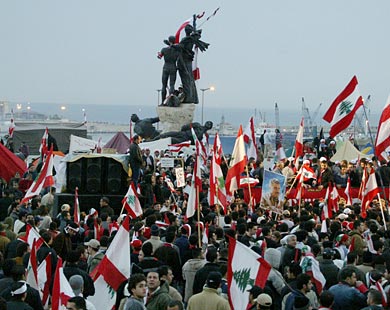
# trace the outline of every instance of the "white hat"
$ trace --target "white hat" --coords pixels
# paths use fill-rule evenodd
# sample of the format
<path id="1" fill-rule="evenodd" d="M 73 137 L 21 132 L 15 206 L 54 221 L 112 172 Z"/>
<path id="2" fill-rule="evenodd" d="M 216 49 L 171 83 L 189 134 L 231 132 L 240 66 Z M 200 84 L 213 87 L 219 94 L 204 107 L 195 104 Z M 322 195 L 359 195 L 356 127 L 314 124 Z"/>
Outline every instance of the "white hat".
<path id="1" fill-rule="evenodd" d="M 343 213 L 340 214 L 336 217 L 342 220 L 346 220 L 344 219 L 348 218 L 348 215 L 347 215 Z"/>
<path id="2" fill-rule="evenodd" d="M 303 161 L 303 165 L 310 165 L 310 161 L 306 159 L 306 160 Z"/>
<path id="3" fill-rule="evenodd" d="M 351 214 L 352 210 L 349 208 L 345 208 L 343 212 L 343 213 L 348 215 Z"/>
<path id="4" fill-rule="evenodd" d="M 320 160 L 320 162 L 324 162 L 323 161 L 327 162 L 327 159 L 325 157 L 321 157 Z"/>
<path id="5" fill-rule="evenodd" d="M 330 144 L 336 144 L 336 142 L 332 140 L 331 142 L 330 140 Z"/>
<path id="6" fill-rule="evenodd" d="M 294 161 L 295 158 L 294 157 L 290 157 L 287 159 L 291 162 Z"/>

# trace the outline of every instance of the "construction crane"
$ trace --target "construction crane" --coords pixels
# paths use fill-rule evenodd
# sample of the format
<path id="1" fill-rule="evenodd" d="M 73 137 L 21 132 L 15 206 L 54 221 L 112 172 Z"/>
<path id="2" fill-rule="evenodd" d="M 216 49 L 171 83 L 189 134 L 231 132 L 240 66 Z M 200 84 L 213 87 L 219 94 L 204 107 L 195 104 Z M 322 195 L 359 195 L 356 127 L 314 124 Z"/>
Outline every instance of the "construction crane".
<path id="1" fill-rule="evenodd" d="M 279 110 L 278 105 L 279 104 L 275 103 L 275 125 L 277 129 L 280 129 L 279 126 L 280 125 L 279 120 Z"/>
<path id="2" fill-rule="evenodd" d="M 312 121 L 309 110 L 306 105 L 305 102 L 304 97 L 302 97 L 302 114 L 304 118 L 305 124 L 307 124 L 304 128 L 304 136 L 310 136 L 311 134 L 313 124 Z"/>
<path id="3" fill-rule="evenodd" d="M 367 122 L 365 112 L 367 113 L 367 118 L 369 117 L 370 111 L 369 107 L 368 107 L 371 100 L 371 95 L 368 95 L 367 99 L 364 102 L 362 109 L 360 109 L 359 113 L 356 113 L 356 115 L 354 119 L 354 135 L 356 134 L 360 134 L 367 135 L 367 131 L 368 127 L 367 126 Z M 366 111 L 363 110 L 366 109 Z"/>

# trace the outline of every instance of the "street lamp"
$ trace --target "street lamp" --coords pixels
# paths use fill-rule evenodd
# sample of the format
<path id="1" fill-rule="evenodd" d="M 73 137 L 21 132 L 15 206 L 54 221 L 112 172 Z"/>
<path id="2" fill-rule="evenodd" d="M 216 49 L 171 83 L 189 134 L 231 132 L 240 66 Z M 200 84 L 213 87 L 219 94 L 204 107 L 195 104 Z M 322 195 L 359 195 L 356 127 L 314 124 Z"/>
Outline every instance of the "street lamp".
<path id="1" fill-rule="evenodd" d="M 156 90 L 158 95 L 157 96 L 157 104 L 160 105 L 160 94 L 162 91 L 162 89 L 158 89 Z"/>
<path id="2" fill-rule="evenodd" d="M 204 95 L 205 91 L 211 90 L 212 91 L 216 90 L 214 86 L 211 86 L 207 88 L 200 89 L 202 92 L 202 98 L 201 115 L 201 123 L 203 126 L 204 112 Z"/>

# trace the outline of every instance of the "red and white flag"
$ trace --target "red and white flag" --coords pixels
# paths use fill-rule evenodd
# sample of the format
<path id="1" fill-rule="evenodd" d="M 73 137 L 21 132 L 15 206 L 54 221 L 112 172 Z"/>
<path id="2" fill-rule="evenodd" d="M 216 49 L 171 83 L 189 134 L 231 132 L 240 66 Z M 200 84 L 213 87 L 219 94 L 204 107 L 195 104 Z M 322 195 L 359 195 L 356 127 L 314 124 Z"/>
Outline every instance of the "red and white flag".
<path id="1" fill-rule="evenodd" d="M 379 160 L 388 160 L 388 153 L 390 150 L 390 95 L 382 112 L 379 122 L 375 145 L 375 153 Z"/>
<path id="2" fill-rule="evenodd" d="M 41 170 L 36 178 L 27 191 L 24 197 L 20 203 L 24 203 L 36 196 L 39 195 L 42 189 L 50 186 L 54 185 L 53 174 L 52 175 L 53 167 L 53 156 L 52 151 L 51 149 L 48 155 L 44 161 L 44 163 Z"/>
<path id="3" fill-rule="evenodd" d="M 363 99 L 358 90 L 358 81 L 355 75 L 346 87 L 337 97 L 333 102 L 330 107 L 326 113 L 323 117 L 324 120 L 331 124 L 331 128 L 328 134 L 332 137 L 334 137 L 339 133 L 348 127 L 351 123 L 356 112 L 363 104 Z"/>
<path id="4" fill-rule="evenodd" d="M 221 165 L 222 159 L 224 155 L 223 154 L 222 144 L 221 143 L 218 132 L 215 134 L 213 148 L 213 152 L 215 155 L 216 164 Z"/>
<path id="5" fill-rule="evenodd" d="M 209 177 L 210 191 L 210 200 L 209 204 L 212 205 L 218 204 L 222 206 L 224 210 L 224 214 L 228 214 L 226 212 L 227 202 L 227 198 L 224 177 L 220 165 L 216 163 L 215 155 L 213 152 L 212 157 Z"/>
<path id="6" fill-rule="evenodd" d="M 132 219 L 136 218 L 142 215 L 143 211 L 139 200 L 133 183 L 131 183 L 129 187 L 128 191 L 124 198 L 123 197 L 122 203 L 124 207 L 127 211 L 129 215 Z"/>
<path id="7" fill-rule="evenodd" d="M 380 193 L 380 190 L 377 185 L 374 168 L 372 169 L 369 174 L 368 179 L 363 190 L 362 196 L 361 211 L 361 216 L 366 219 L 367 213 L 368 212 L 366 212 L 369 207 L 369 205 L 374 198 Z"/>
<path id="8" fill-rule="evenodd" d="M 43 238 L 42 238 L 37 230 L 29 224 L 27 222 L 26 227 L 26 232 L 24 236 L 17 238 L 20 240 L 26 243 L 32 248 L 35 241 L 35 246 L 38 250 L 44 242 Z"/>
<path id="9" fill-rule="evenodd" d="M 299 128 L 296 138 L 295 143 L 295 165 L 296 169 L 298 169 L 299 163 L 299 157 L 303 157 L 304 154 L 303 149 L 303 142 L 304 124 L 304 118 L 302 117 Z"/>
<path id="10" fill-rule="evenodd" d="M 271 266 L 259 255 L 248 247 L 232 238 L 229 238 L 229 244 L 228 253 L 229 251 L 227 277 L 229 302 L 232 309 L 246 309 L 248 302 L 249 292 L 248 290 L 255 285 L 264 288 L 271 269 Z"/>
<path id="11" fill-rule="evenodd" d="M 50 288 L 52 280 L 52 255 L 49 251 L 49 253 L 46 257 L 39 265 L 37 271 L 38 281 L 38 285 L 41 298 L 43 306 L 48 305 L 50 293 Z"/>
<path id="12" fill-rule="evenodd" d="M 169 144 L 168 147 L 169 151 L 172 152 L 176 153 L 181 151 L 184 147 L 189 147 L 191 146 L 191 142 L 190 140 L 175 144 Z"/>
<path id="13" fill-rule="evenodd" d="M 350 177 L 348 177 L 347 182 L 346 188 L 345 188 L 344 192 L 347 198 L 346 204 L 348 205 L 352 205 L 351 192 L 351 184 Z"/>
<path id="14" fill-rule="evenodd" d="M 43 135 L 41 140 L 41 144 L 39 150 L 40 153 L 42 158 L 45 156 L 48 151 L 48 136 L 49 136 L 48 132 L 48 128 L 46 126 L 46 128 Z"/>
<path id="15" fill-rule="evenodd" d="M 318 294 L 321 294 L 324 287 L 326 283 L 326 280 L 324 276 L 320 270 L 319 263 L 314 257 L 310 256 L 304 256 L 301 261 L 300 265 L 302 269 L 302 272 L 307 274 L 311 276 L 313 284 L 315 284 Z"/>
<path id="16" fill-rule="evenodd" d="M 255 133 L 254 119 L 255 118 L 251 117 L 247 126 L 244 131 L 244 141 L 247 145 L 247 157 L 257 159 L 257 149 Z"/>
<path id="17" fill-rule="evenodd" d="M 52 310 L 60 310 L 65 309 L 68 300 L 72 297 L 74 297 L 74 293 L 68 281 L 63 272 L 62 260 L 59 256 L 57 263 L 54 281 L 52 295 Z M 108 307 L 103 309 L 109 309 Z M 94 294 L 97 295 L 99 294 Z"/>
<path id="18" fill-rule="evenodd" d="M 247 161 L 247 158 L 245 152 L 245 148 L 243 135 L 242 126 L 240 126 L 236 139 L 230 163 L 228 172 L 226 178 L 226 190 L 231 194 L 238 189 L 240 184 L 241 174 L 244 172 Z"/>
<path id="19" fill-rule="evenodd" d="M 36 244 L 35 239 L 31 248 L 30 255 L 30 256 L 27 269 L 26 281 L 30 286 L 37 290 L 38 290 L 39 286 L 38 285 L 38 270 L 36 252 Z"/>
<path id="20" fill-rule="evenodd" d="M 15 128 L 14 116 L 13 109 L 11 109 L 11 116 L 9 128 L 8 130 L 9 136 L 10 137 L 12 138 L 13 137 L 13 133 Z"/>
<path id="21" fill-rule="evenodd" d="M 201 164 L 200 157 L 201 149 L 200 142 L 196 139 L 195 144 L 196 149 L 195 151 L 196 156 L 194 164 L 194 168 L 191 182 L 191 186 L 189 195 L 188 200 L 186 212 L 186 218 L 190 218 L 194 215 L 196 210 L 199 206 L 199 194 L 202 189 L 201 169 L 200 168 Z"/>
<path id="22" fill-rule="evenodd" d="M 78 191 L 78 187 L 75 188 L 75 192 L 74 209 L 74 222 L 78 224 L 80 221 L 80 210 L 79 206 Z"/>
<path id="23" fill-rule="evenodd" d="M 165 179 L 164 180 L 168 187 L 171 193 L 176 193 L 176 190 L 173 183 L 169 178 L 165 176 Z"/>
<path id="24" fill-rule="evenodd" d="M 338 212 L 339 208 L 338 203 L 339 195 L 337 189 L 338 188 L 334 185 L 329 185 L 329 187 L 331 187 L 329 199 L 332 210 L 336 213 Z"/>
<path id="25" fill-rule="evenodd" d="M 130 255 L 129 218 L 127 215 L 123 222 L 113 240 L 101 262 L 96 269 L 97 270 L 93 277 L 94 281 L 96 294 L 87 298 L 95 305 L 99 305 L 99 309 L 111 309 L 115 303 L 116 297 L 116 293 L 120 285 L 130 277 L 130 271 L 131 264 Z"/>

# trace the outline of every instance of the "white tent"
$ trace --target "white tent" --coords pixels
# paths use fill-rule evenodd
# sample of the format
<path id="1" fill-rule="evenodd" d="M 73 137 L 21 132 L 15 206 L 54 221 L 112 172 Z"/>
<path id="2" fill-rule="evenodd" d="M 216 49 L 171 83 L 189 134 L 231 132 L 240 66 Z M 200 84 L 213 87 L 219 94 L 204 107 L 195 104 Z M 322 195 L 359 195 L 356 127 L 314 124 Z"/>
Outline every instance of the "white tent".
<path id="1" fill-rule="evenodd" d="M 333 162 L 344 160 L 344 159 L 348 161 L 364 158 L 367 158 L 367 155 L 363 153 L 356 149 L 352 143 L 348 140 L 346 140 L 342 142 L 338 141 L 338 145 L 336 154 L 329 160 Z"/>

